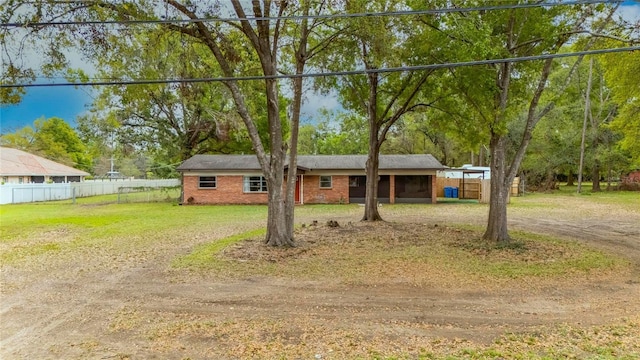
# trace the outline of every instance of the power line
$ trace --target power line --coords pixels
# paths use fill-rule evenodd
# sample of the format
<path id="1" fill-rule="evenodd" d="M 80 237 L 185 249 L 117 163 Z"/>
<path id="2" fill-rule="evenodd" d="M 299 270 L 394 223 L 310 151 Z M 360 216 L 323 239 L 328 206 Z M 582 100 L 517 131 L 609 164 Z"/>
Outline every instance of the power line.
<path id="1" fill-rule="evenodd" d="M 40 22 L 24 22 L 0 23 L 0 28 L 38 27 L 49 26 L 90 25 L 125 25 L 148 24 L 173 24 L 207 22 L 228 22 L 248 20 L 250 21 L 275 20 L 329 19 L 378 17 L 387 16 L 430 15 L 452 13 L 462 13 L 478 11 L 488 11 L 542 7 L 597 4 L 602 3 L 622 3 L 624 0 L 574 0 L 576 1 L 534 3 L 503 5 L 486 6 L 465 8 L 452 8 L 452 7 L 437 9 L 414 10 L 344 14 L 308 15 L 265 17 L 224 17 L 192 19 L 118 20 L 105 21 L 101 20 L 89 21 L 62 21 Z"/>
<path id="2" fill-rule="evenodd" d="M 371 73 L 388 73 L 429 70 L 470 66 L 487 65 L 511 62 L 519 62 L 563 58 L 579 56 L 636 51 L 640 50 L 640 46 L 634 46 L 632 47 L 614 48 L 583 51 L 557 54 L 550 54 L 498 59 L 479 60 L 463 62 L 448 63 L 376 69 L 367 69 L 347 71 L 317 73 L 262 76 L 252 76 L 228 77 L 173 79 L 158 79 L 142 80 L 120 81 L 95 81 L 79 83 L 66 82 L 68 83 L 30 84 L 0 84 L 0 88 L 56 87 L 65 86 L 102 86 L 125 85 L 141 85 L 183 83 L 219 82 L 240 81 L 250 81 L 272 79 L 312 78 L 319 77 L 340 76 L 359 75 Z"/>

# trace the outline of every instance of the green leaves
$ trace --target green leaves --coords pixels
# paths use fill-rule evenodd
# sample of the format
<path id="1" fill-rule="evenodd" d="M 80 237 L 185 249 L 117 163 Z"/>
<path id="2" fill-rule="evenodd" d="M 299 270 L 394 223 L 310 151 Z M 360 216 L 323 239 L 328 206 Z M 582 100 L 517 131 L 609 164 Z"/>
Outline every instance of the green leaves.
<path id="1" fill-rule="evenodd" d="M 62 163 L 66 165 L 90 172 L 92 165 L 91 159 L 85 146 L 74 129 L 70 125 L 60 118 L 53 117 L 49 119 L 42 118 L 35 120 L 33 127 L 27 126 L 13 133 L 3 135 L 0 139 L 2 145 L 19 149 L 42 156 L 51 160 Z"/>
<path id="2" fill-rule="evenodd" d="M 618 111 L 611 125 L 612 129 L 620 133 L 623 137 L 619 144 L 622 150 L 628 153 L 632 163 L 630 168 L 636 168 L 640 167 L 640 127 L 640 52 L 633 52 L 604 56 L 603 59 L 607 85 L 611 88 L 613 99 L 616 103 L 618 107 Z"/>

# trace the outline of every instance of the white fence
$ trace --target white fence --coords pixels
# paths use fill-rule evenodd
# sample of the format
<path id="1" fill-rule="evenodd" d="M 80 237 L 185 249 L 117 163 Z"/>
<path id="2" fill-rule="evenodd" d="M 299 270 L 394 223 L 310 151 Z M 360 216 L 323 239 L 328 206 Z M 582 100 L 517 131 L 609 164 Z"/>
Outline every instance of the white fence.
<path id="1" fill-rule="evenodd" d="M 4 184 L 0 185 L 0 204 L 10 204 L 60 200 L 101 195 L 116 194 L 121 187 L 172 187 L 180 185 L 180 179 L 164 179 L 162 180 L 128 180 L 106 181 L 96 180 L 76 183 L 42 184 Z"/>

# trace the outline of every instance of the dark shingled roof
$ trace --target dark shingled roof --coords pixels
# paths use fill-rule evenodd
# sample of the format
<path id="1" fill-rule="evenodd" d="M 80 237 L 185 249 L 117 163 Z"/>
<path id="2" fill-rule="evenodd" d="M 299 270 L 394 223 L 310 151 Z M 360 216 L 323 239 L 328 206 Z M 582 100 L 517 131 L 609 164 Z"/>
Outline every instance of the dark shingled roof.
<path id="1" fill-rule="evenodd" d="M 181 164 L 177 169 L 178 171 L 201 170 L 251 170 L 261 171 L 256 155 L 195 155 Z M 299 155 L 297 163 L 299 167 L 311 170 L 364 170 L 368 155 Z M 416 154 L 414 155 L 380 155 L 380 159 L 379 170 L 441 170 L 446 168 L 430 154 Z"/>

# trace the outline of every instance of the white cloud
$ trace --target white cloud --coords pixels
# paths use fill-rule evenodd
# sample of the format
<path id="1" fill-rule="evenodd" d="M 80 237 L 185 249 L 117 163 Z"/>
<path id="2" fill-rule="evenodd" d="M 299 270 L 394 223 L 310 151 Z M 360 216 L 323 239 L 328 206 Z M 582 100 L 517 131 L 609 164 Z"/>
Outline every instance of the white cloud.
<path id="1" fill-rule="evenodd" d="M 626 2 L 618 9 L 617 14 L 623 19 L 627 21 L 632 23 L 636 23 L 636 24 L 640 22 L 640 2 L 634 1 L 636 2 Z"/>
<path id="2" fill-rule="evenodd" d="M 321 119 L 319 117 L 319 110 L 325 109 L 330 111 L 334 110 L 339 111 L 344 110 L 339 102 L 336 94 L 333 91 L 332 93 L 325 95 L 314 93 L 306 97 L 301 110 L 301 122 L 317 124 Z"/>

